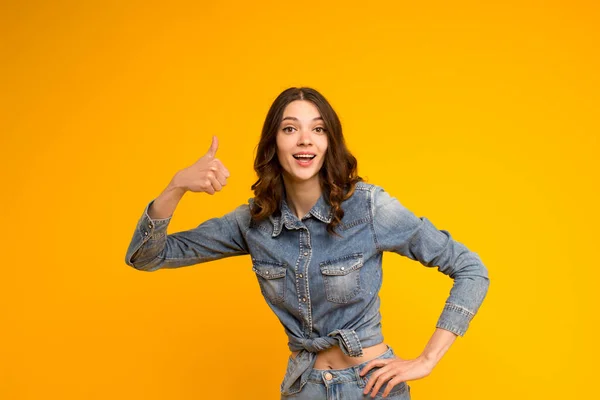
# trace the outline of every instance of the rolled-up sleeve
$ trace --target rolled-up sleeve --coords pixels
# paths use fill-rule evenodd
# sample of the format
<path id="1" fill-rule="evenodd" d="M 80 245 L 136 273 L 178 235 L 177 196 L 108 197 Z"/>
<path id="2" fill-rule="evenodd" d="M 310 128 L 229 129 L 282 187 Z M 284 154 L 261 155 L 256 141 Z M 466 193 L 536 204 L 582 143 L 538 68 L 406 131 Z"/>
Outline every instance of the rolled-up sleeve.
<path id="1" fill-rule="evenodd" d="M 148 211 L 154 200 L 151 200 L 146 206 L 142 215 L 139 219 L 126 253 L 125 260 L 126 264 L 139 270 L 151 272 L 163 268 L 173 268 L 187 266 L 233 256 L 242 255 L 249 253 L 245 239 L 245 233 L 249 225 L 250 215 L 249 204 L 243 204 L 221 217 L 209 219 L 192 229 L 171 234 L 167 234 L 167 228 L 173 216 L 163 219 L 153 219 L 149 217 Z"/>
<path id="2" fill-rule="evenodd" d="M 448 231 L 438 229 L 425 217 L 417 217 L 397 200 L 380 187 L 376 186 L 372 194 L 373 225 L 375 242 L 379 251 L 391 251 L 415 260 L 428 267 L 438 267 L 439 271 L 452 278 L 454 282 L 436 327 L 448 330 L 458 335 L 463 336 L 486 296 L 489 285 L 488 272 L 478 254 L 470 250 L 463 244 L 455 240 Z"/>

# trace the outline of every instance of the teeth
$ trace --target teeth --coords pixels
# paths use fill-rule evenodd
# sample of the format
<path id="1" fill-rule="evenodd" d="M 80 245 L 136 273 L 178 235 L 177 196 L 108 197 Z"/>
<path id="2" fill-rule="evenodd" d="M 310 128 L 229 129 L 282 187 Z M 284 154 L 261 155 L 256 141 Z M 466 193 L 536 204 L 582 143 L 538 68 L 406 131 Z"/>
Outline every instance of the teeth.
<path id="1" fill-rule="evenodd" d="M 315 155 L 308 155 L 302 154 L 300 155 L 294 155 L 294 157 L 298 159 L 299 158 L 311 159 L 315 157 Z"/>

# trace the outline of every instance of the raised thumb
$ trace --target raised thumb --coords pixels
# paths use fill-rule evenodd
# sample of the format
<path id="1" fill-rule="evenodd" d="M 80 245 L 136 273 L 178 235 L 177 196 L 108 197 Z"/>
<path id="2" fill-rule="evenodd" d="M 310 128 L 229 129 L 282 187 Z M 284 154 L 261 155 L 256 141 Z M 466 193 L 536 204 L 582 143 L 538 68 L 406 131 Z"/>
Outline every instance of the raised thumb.
<path id="1" fill-rule="evenodd" d="M 214 158 L 216 154 L 218 147 L 218 141 L 217 137 L 213 135 L 211 145 L 207 153 L 211 158 Z"/>

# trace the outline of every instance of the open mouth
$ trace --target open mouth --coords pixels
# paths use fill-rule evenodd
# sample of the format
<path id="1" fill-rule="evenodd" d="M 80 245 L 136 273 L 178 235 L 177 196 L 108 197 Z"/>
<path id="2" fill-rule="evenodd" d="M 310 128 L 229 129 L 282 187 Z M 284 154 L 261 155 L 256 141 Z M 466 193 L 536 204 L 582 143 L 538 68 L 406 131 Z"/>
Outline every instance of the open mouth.
<path id="1" fill-rule="evenodd" d="M 313 154 L 313 155 L 304 154 L 300 154 L 298 155 L 293 155 L 294 158 L 298 160 L 311 160 L 317 156 Z"/>

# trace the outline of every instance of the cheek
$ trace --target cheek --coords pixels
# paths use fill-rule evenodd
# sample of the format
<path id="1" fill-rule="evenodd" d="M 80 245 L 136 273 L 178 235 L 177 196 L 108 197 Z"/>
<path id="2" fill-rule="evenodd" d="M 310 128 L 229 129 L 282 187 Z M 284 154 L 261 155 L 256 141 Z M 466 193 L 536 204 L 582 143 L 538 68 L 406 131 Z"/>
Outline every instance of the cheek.
<path id="1" fill-rule="evenodd" d="M 323 166 L 325 162 L 325 158 L 327 157 L 328 149 L 327 141 L 325 141 L 323 147 L 322 145 L 323 157 L 321 159 L 321 164 L 319 165 Z"/>
<path id="2" fill-rule="evenodd" d="M 282 156 L 285 152 L 283 143 L 282 142 L 279 137 L 278 137 L 276 141 L 276 155 L 277 157 L 281 162 Z"/>
<path id="3" fill-rule="evenodd" d="M 289 152 L 289 148 L 291 147 L 289 142 L 286 138 L 278 136 L 277 140 L 276 141 L 276 150 L 278 157 L 280 154 L 282 155 L 288 152 Z"/>
<path id="4" fill-rule="evenodd" d="M 327 136 L 324 136 L 321 142 L 320 141 L 320 146 L 323 152 L 325 153 L 327 151 L 328 147 L 328 140 Z"/>
<path id="5" fill-rule="evenodd" d="M 276 155 L 279 162 L 279 164 L 283 166 L 285 164 L 285 160 L 283 156 L 282 158 L 281 152 L 278 150 L 277 149 Z"/>
<path id="6" fill-rule="evenodd" d="M 319 143 L 318 146 L 319 151 L 322 153 L 323 157 L 328 153 L 329 149 L 327 143 L 328 142 L 321 142 L 323 143 Z"/>

